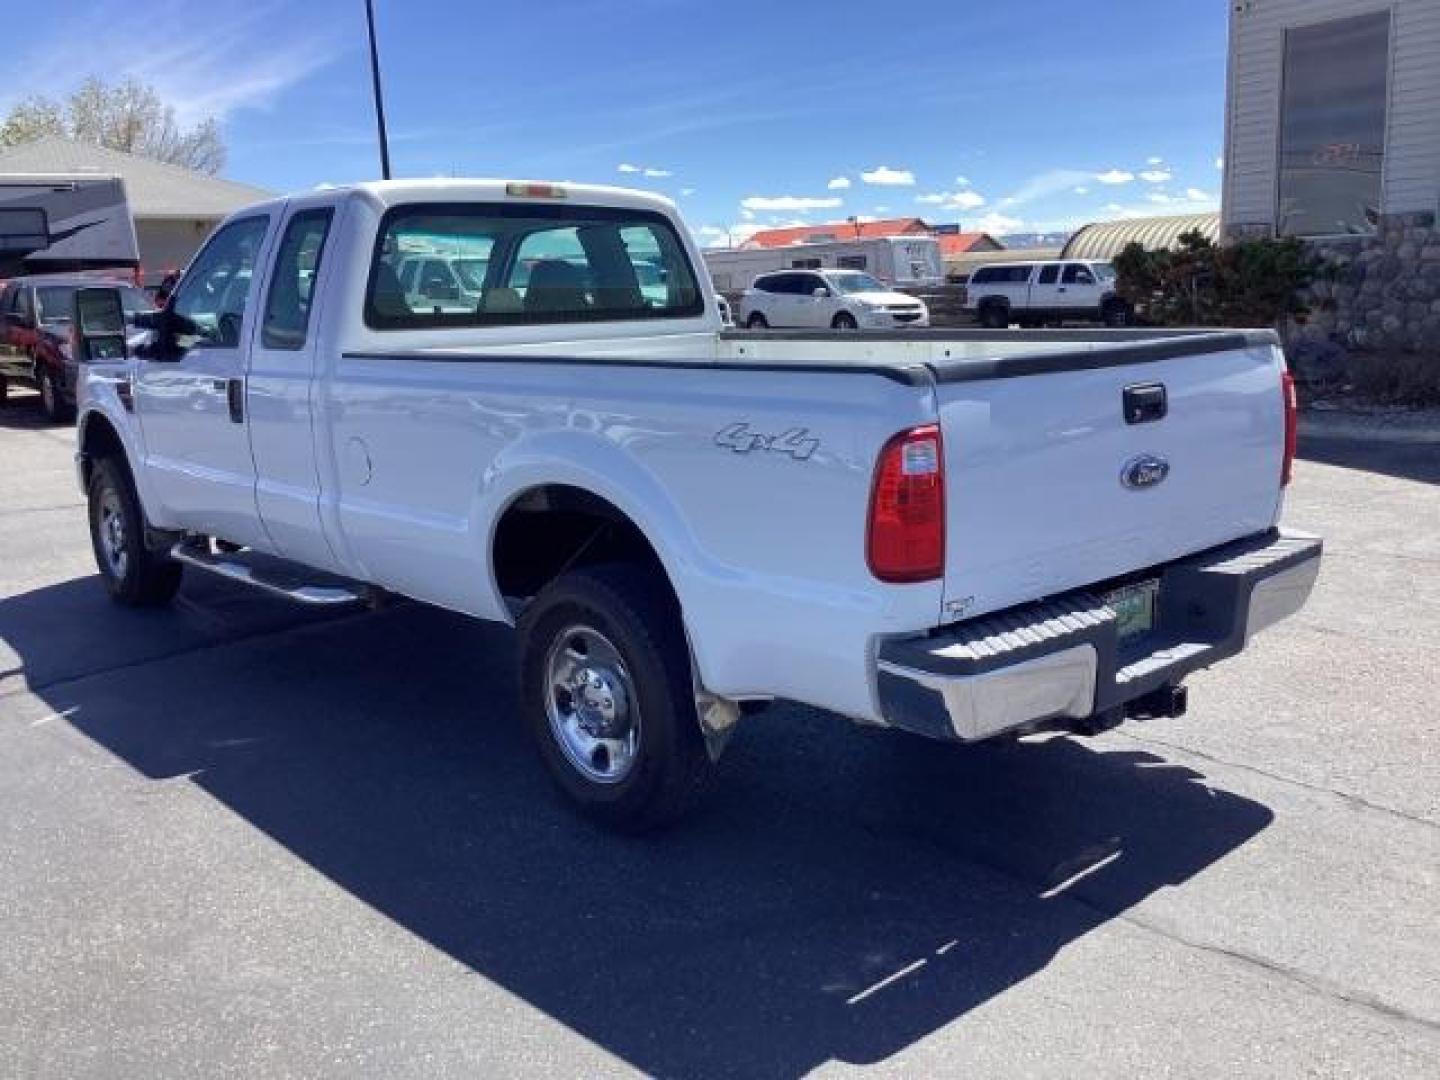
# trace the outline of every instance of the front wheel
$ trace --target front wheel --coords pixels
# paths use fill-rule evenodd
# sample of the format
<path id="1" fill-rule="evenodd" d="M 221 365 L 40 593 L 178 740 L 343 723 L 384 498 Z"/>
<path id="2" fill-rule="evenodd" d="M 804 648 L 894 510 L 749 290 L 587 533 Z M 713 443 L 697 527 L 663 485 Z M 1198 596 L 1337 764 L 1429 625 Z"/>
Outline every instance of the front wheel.
<path id="1" fill-rule="evenodd" d="M 105 457 L 94 462 L 88 490 L 90 532 L 95 560 L 106 589 L 116 602 L 130 607 L 149 607 L 165 605 L 174 597 L 181 580 L 183 566 L 146 547 L 144 518 L 128 470 L 117 458 Z"/>
<path id="2" fill-rule="evenodd" d="M 70 420 L 69 405 L 65 402 L 59 381 L 53 370 L 47 367 L 41 367 L 37 380 L 42 412 L 46 419 L 53 423 L 61 423 Z"/>
<path id="3" fill-rule="evenodd" d="M 715 766 L 707 753 L 696 710 L 688 651 L 677 604 L 659 574 L 628 564 L 605 564 L 568 572 L 542 590 L 520 621 L 520 676 L 525 720 L 550 775 L 567 800 L 584 815 L 618 831 L 645 832 L 671 823 L 691 808 L 713 783 Z"/>
<path id="4" fill-rule="evenodd" d="M 1008 308 L 1000 304 L 990 304 L 980 310 L 980 324 L 987 329 L 1007 329 L 1010 323 L 1010 313 Z"/>
<path id="5" fill-rule="evenodd" d="M 852 331 L 858 329 L 858 324 L 854 316 L 847 312 L 840 312 L 834 318 L 832 322 L 832 328 L 841 331 Z"/>
<path id="6" fill-rule="evenodd" d="M 769 324 L 765 316 L 758 312 L 754 312 L 749 315 L 746 324 L 747 328 L 753 330 L 767 329 Z"/>

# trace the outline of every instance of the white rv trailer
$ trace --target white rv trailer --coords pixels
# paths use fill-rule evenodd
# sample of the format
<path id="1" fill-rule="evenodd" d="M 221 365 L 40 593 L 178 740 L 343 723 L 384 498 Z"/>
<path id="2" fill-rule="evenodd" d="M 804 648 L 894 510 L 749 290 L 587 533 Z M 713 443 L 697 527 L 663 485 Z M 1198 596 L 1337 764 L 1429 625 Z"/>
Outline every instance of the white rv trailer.
<path id="1" fill-rule="evenodd" d="M 132 268 L 139 265 L 138 244 L 123 182 L 119 177 L 90 174 L 13 174 L 0 174 L 0 277 L 55 272 L 75 272 L 93 269 Z"/>
<path id="2" fill-rule="evenodd" d="M 760 274 L 789 269 L 849 269 L 865 271 L 889 285 L 904 286 L 928 286 L 941 284 L 944 279 L 944 267 L 938 242 L 934 237 L 909 235 L 789 245 L 771 248 L 713 249 L 704 251 L 704 257 L 716 290 L 722 292 L 744 290 Z"/>

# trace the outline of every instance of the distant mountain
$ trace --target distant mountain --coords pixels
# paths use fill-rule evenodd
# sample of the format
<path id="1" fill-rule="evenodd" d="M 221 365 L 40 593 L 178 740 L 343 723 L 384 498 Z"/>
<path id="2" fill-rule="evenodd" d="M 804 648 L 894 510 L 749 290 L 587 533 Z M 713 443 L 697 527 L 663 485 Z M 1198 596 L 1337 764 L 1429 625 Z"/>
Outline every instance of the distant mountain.
<path id="1" fill-rule="evenodd" d="M 1062 248 L 1072 234 L 1068 232 L 1049 232 L 1047 233 L 1015 233 L 996 237 L 1006 248 L 1015 249 L 1048 248 Z"/>

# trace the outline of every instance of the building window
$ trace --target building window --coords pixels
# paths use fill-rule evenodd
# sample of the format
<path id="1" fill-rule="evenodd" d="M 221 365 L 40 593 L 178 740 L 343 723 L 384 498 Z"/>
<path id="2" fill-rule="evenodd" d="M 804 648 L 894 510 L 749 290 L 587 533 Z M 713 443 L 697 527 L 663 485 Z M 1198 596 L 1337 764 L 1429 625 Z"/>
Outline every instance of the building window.
<path id="1" fill-rule="evenodd" d="M 1390 15 L 1389 10 L 1288 30 L 1285 35 L 1280 141 L 1278 232 L 1285 236 L 1322 236 L 1373 232 L 1379 216 L 1388 95 Z"/>

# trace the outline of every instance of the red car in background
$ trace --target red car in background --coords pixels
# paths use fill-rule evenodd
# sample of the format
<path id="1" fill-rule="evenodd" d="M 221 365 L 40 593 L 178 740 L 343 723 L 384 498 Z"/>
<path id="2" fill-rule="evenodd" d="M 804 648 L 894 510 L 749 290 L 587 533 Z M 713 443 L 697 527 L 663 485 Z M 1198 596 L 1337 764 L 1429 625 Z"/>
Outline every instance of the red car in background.
<path id="1" fill-rule="evenodd" d="M 78 384 L 76 359 L 72 338 L 74 299 L 78 287 L 105 286 L 119 288 L 128 319 L 134 314 L 155 309 L 148 295 L 127 280 L 105 279 L 90 275 L 54 275 L 19 277 L 0 282 L 0 405 L 7 402 L 10 388 L 17 385 L 38 389 L 41 409 L 51 422 L 66 422 L 73 418 Z"/>

